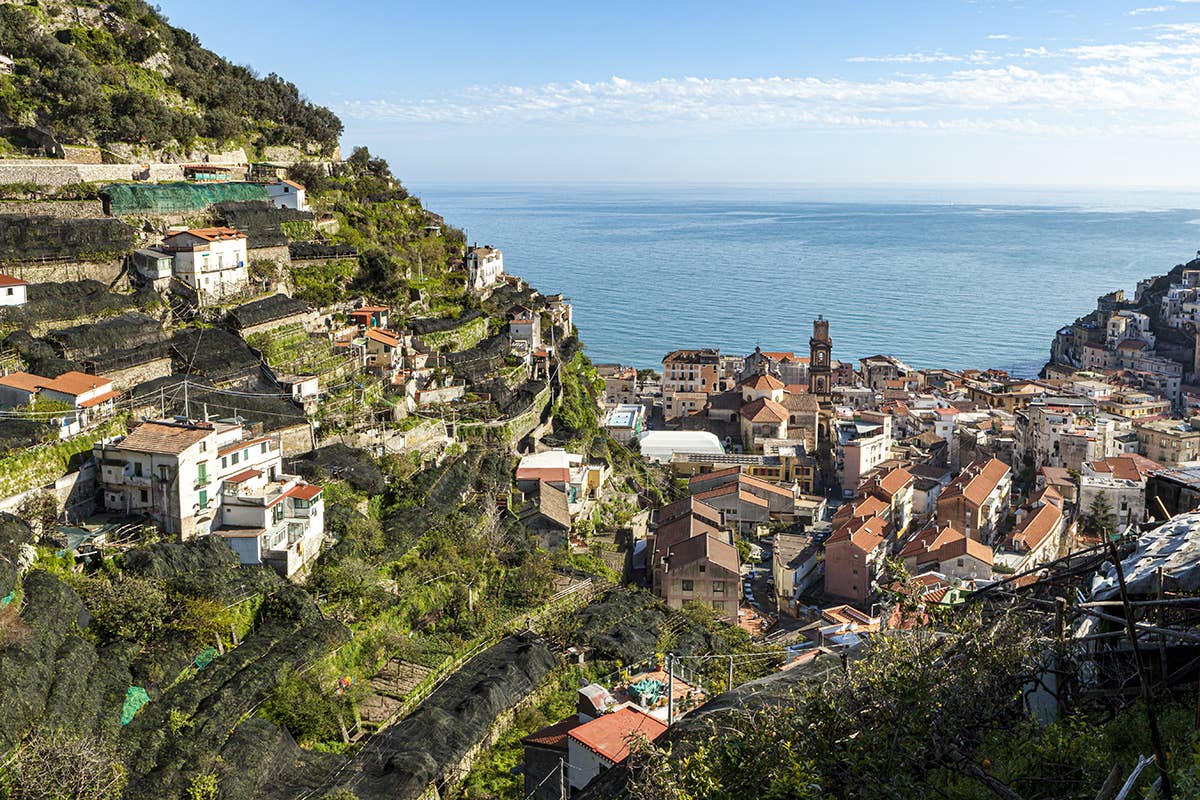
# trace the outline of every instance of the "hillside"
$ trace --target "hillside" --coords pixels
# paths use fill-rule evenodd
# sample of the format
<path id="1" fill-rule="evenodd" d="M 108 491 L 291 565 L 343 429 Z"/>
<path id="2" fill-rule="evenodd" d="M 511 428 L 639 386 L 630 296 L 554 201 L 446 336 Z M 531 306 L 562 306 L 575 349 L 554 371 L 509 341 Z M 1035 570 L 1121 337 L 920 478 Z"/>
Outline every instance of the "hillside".
<path id="1" fill-rule="evenodd" d="M 218 151 L 243 147 L 252 152 L 268 146 L 294 146 L 312 156 L 329 155 L 335 151 L 342 126 L 335 114 L 304 99 L 295 85 L 274 74 L 261 78 L 200 46 L 195 35 L 170 25 L 160 13 L 140 0 L 120 0 L 110 3 L 71 3 L 52 0 L 32 3 L 0 1 L 0 54 L 12 60 L 9 70 L 0 70 L 0 155 L 35 153 L 54 155 L 64 145 L 101 145 L 121 155 L 158 160 L 195 151 Z"/>

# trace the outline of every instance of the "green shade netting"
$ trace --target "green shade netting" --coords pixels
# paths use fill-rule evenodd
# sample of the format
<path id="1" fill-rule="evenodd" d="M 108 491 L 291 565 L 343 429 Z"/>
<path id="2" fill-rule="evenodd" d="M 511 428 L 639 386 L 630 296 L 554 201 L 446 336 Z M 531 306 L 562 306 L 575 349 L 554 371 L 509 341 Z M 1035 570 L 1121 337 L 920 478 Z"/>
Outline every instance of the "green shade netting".
<path id="1" fill-rule="evenodd" d="M 161 184 L 112 184 L 101 188 L 101 194 L 111 202 L 111 214 L 118 215 L 148 213 L 164 213 L 202 211 L 214 204 L 224 202 L 265 201 L 269 198 L 264 185 L 245 182 L 224 182 L 205 184 L 195 184 L 183 182 Z"/>
<path id="2" fill-rule="evenodd" d="M 137 686 L 131 686 L 127 691 L 122 711 L 121 722 L 124 725 L 129 724 L 133 719 L 142 706 L 149 702 L 150 698 L 145 689 Z"/>
<path id="3" fill-rule="evenodd" d="M 218 656 L 218 652 L 214 647 L 209 647 L 197 655 L 194 660 L 194 663 L 197 669 L 202 669 L 212 662 Z"/>

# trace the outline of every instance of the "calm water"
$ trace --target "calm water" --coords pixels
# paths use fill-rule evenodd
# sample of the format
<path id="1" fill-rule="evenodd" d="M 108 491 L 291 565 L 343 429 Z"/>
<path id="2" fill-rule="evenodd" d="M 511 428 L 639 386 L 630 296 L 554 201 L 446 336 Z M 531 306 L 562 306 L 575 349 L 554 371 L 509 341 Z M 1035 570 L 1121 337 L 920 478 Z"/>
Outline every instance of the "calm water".
<path id="1" fill-rule="evenodd" d="M 1200 241 L 1200 197 L 1142 193 L 1117 196 L 1069 192 L 1029 194 L 927 189 L 895 201 L 896 191 L 756 188 L 524 187 L 513 189 L 413 186 L 427 205 L 467 231 L 470 240 L 502 247 L 506 267 L 546 293 L 562 291 L 572 298 L 577 322 L 592 359 L 656 367 L 664 353 L 681 346 L 711 346 L 742 355 L 760 344 L 764 349 L 806 351 L 813 317 L 830 317 L 835 357 L 850 360 L 880 352 L 893 354 L 916 366 L 1002 368 L 1021 375 L 1034 375 L 1047 358 L 1054 330 L 1092 308 L 1096 297 L 1115 288 L 1132 289 L 1136 281 L 1194 257 Z"/>

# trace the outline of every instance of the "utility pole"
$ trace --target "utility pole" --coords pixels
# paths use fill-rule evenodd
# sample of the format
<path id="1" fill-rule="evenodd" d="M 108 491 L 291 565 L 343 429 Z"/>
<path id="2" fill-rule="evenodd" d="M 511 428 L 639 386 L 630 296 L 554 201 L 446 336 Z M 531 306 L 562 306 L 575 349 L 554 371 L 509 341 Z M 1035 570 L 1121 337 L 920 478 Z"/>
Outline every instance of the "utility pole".
<path id="1" fill-rule="evenodd" d="M 559 769 L 560 785 L 560 800 L 568 800 L 569 795 L 566 768 L 566 759 L 560 757 Z"/>
<path id="2" fill-rule="evenodd" d="M 674 653 L 668 653 L 665 658 L 668 673 L 667 704 L 668 717 L 667 722 L 668 727 L 673 726 L 674 716 L 673 691 L 673 667 Z"/>
<path id="3" fill-rule="evenodd" d="M 734 687 L 734 660 L 733 655 L 729 655 L 728 682 L 726 691 L 731 691 Z"/>
<path id="4" fill-rule="evenodd" d="M 190 411 L 189 388 L 189 382 L 186 377 L 183 382 L 185 405 L 185 416 L 189 422 L 190 420 Z"/>

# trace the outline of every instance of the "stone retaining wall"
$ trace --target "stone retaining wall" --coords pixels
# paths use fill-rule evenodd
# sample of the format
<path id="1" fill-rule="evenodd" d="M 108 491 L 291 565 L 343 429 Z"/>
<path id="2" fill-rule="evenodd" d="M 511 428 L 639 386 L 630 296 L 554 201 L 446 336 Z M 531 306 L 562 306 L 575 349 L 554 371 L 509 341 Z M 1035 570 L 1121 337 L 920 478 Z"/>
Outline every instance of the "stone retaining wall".
<path id="1" fill-rule="evenodd" d="M 253 248 L 247 250 L 247 264 L 256 260 L 269 260 L 281 265 L 286 266 L 291 264 L 290 254 L 287 245 L 281 246 Z"/>
<path id="2" fill-rule="evenodd" d="M 64 200 L 50 200 L 46 201 L 0 201 L 0 214 L 22 214 L 34 216 L 50 216 L 61 219 L 80 219 L 99 218 L 104 216 L 102 203 L 97 200 L 70 201 Z"/>
<path id="3" fill-rule="evenodd" d="M 178 164 L 71 164 L 60 161 L 20 161 L 7 159 L 0 162 L 0 183 L 28 183 L 54 187 L 77 183 L 92 183 L 130 181 L 147 181 L 154 182 L 179 181 L 184 179 L 183 168 Z"/>
<path id="4" fill-rule="evenodd" d="M 16 261 L 5 261 L 3 272 L 31 283 L 69 282 L 93 279 L 109 285 L 122 273 L 122 261 L 117 259 L 97 262 L 85 262 L 66 260 L 42 263 L 32 262 L 21 263 Z"/>
<path id="5" fill-rule="evenodd" d="M 125 391 L 141 383 L 159 378 L 168 376 L 172 374 L 172 361 L 170 357 L 162 357 L 137 365 L 118 370 L 106 371 L 103 376 L 113 381 L 115 390 Z"/>

